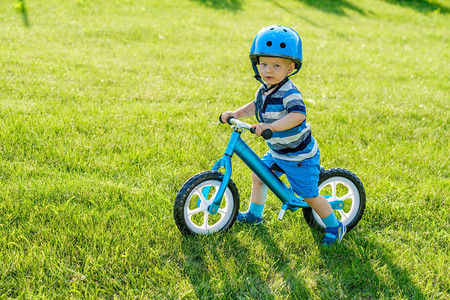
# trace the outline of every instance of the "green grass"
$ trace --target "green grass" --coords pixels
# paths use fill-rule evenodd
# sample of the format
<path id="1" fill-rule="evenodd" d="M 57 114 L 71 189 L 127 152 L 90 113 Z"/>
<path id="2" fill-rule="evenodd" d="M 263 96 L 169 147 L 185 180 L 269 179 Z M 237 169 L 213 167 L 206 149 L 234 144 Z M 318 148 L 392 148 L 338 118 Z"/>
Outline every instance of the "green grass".
<path id="1" fill-rule="evenodd" d="M 66 1 L 28 1 L 0 1 L 0 298 L 260 298 L 330 299 L 334 298 L 403 299 L 449 299 L 449 200 L 449 53 L 450 3 L 446 1 L 421 0 L 333 1 L 288 0 L 284 1 L 229 0 L 117 1 L 82 0 Z M 228 234 L 189 238 L 180 235 L 171 214 L 177 190 L 192 174 L 209 169 L 224 150 L 230 130 L 216 121 L 222 111 L 238 108 L 252 99 L 258 84 L 253 78 L 248 53 L 253 38 L 259 29 L 270 24 L 290 25 L 302 35 L 305 65 L 294 79 L 306 99 L 308 119 L 321 148 L 323 166 L 349 168 L 364 182 L 367 195 L 367 209 L 361 223 L 346 236 L 342 244 L 327 250 L 319 246 L 322 233 L 309 229 L 300 213 L 287 214 L 282 222 L 276 220 L 280 202 L 270 193 L 263 226 L 255 229 L 235 225 Z M 247 208 L 251 182 L 250 171 L 234 158 L 233 180 L 238 184 L 243 209 Z M 245 139 L 261 156 L 267 148 L 264 142 L 246 134 Z"/>

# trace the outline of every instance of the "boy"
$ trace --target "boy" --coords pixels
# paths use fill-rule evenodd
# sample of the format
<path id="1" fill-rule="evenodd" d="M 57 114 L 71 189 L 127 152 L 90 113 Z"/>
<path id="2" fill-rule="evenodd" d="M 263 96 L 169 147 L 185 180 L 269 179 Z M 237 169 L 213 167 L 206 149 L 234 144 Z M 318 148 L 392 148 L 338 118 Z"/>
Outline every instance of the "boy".
<path id="1" fill-rule="evenodd" d="M 320 153 L 316 141 L 312 136 L 310 127 L 306 122 L 306 109 L 300 92 L 289 78 L 300 70 L 302 63 L 302 46 L 300 36 L 292 29 L 286 26 L 272 25 L 261 29 L 256 36 L 251 47 L 250 56 L 256 79 L 262 83 L 256 94 L 256 99 L 235 111 L 228 111 L 222 114 L 223 123 L 230 117 L 237 118 L 249 117 L 256 115 L 259 124 L 254 125 L 258 137 L 266 129 L 273 130 L 273 137 L 267 143 L 270 149 L 261 159 L 269 168 L 276 163 L 284 171 L 294 191 L 306 201 L 316 212 L 326 226 L 323 244 L 328 245 L 341 241 L 346 231 L 346 227 L 336 218 L 329 203 L 318 191 L 318 184 L 320 168 Z M 250 224 L 258 224 L 262 223 L 263 210 L 267 195 L 267 186 L 252 172 L 252 190 L 249 210 L 238 214 L 237 221 Z M 281 176 L 281 172 L 275 171 L 276 176 Z"/>

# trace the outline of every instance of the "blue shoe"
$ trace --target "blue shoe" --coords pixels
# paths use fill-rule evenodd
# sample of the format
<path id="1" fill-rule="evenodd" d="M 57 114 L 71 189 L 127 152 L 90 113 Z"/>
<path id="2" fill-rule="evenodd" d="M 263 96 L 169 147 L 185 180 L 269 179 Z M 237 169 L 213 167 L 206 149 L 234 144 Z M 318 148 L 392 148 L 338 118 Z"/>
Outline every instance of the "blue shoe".
<path id="1" fill-rule="evenodd" d="M 262 223 L 263 221 L 262 217 L 258 217 L 253 214 L 253 213 L 249 211 L 250 212 L 244 212 L 246 213 L 239 212 L 236 220 L 239 222 L 252 225 L 258 225 Z"/>
<path id="2" fill-rule="evenodd" d="M 322 242 L 322 245 L 327 246 L 336 243 L 340 243 L 344 236 L 347 230 L 345 226 L 339 221 L 339 225 L 336 227 L 331 227 L 325 228 L 325 236 Z"/>

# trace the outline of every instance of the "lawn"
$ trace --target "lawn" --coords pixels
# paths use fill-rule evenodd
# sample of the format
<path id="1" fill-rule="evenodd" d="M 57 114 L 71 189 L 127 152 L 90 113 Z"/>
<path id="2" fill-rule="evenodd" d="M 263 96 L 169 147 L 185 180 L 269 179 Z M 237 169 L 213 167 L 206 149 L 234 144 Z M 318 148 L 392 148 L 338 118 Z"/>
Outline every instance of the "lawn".
<path id="1" fill-rule="evenodd" d="M 441 0 L 323 0 L 170 0 L 130 0 L 116 1 L 82 0 L 60 1 L 0 1 L 0 298 L 111 298 L 178 299 L 186 298 L 319 299 L 448 299 L 450 295 L 450 209 L 449 150 L 450 58 L 450 2 Z M 262 226 L 253 229 L 236 223 L 228 233 L 184 238 L 173 221 L 173 204 L 178 190 L 190 176 L 210 168 L 223 154 L 231 130 L 217 121 L 220 113 L 240 107 L 252 100 L 259 85 L 254 79 L 248 53 L 257 30 L 272 23 L 293 27 L 302 36 L 304 63 L 301 71 L 292 78 L 303 93 L 310 123 L 321 150 L 323 167 L 348 168 L 363 181 L 367 196 L 366 212 L 357 227 L 346 235 L 341 244 L 327 249 L 319 245 L 323 233 L 309 228 L 301 213 L 287 213 L 283 221 L 277 221 L 280 203 L 270 192 Z M 233 158 L 233 177 L 241 196 L 241 210 L 247 210 L 251 184 L 250 171 L 237 158 Z M 243 137 L 260 156 L 268 149 L 264 141 L 247 133 Z"/>

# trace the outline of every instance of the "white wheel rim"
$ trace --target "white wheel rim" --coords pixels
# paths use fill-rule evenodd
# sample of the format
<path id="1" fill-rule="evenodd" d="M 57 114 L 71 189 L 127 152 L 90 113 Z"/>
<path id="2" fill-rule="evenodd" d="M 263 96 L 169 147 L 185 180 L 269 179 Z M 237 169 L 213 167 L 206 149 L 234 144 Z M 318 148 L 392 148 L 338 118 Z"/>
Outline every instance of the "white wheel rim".
<path id="1" fill-rule="evenodd" d="M 219 231 L 221 229 L 226 225 L 231 217 L 234 207 L 233 196 L 231 190 L 227 187 L 224 194 L 221 205 L 216 215 L 220 216 L 219 220 L 215 220 L 213 224 L 210 224 L 211 216 L 208 211 L 208 208 L 212 203 L 222 182 L 215 180 L 209 180 L 204 182 L 203 182 L 196 186 L 194 188 L 188 196 L 184 206 L 184 217 L 186 225 L 194 232 L 200 234 L 208 234 Z M 202 192 L 205 187 L 213 187 L 215 190 L 214 194 L 208 200 L 203 196 Z M 196 204 L 199 198 L 201 201 L 199 208 Z M 194 221 L 193 218 L 196 218 L 202 220 L 202 222 Z M 194 205 L 197 208 L 191 209 Z M 203 219 L 200 218 L 203 213 Z"/>
<path id="2" fill-rule="evenodd" d="M 340 200 L 345 202 L 344 209 L 333 210 L 336 214 L 339 220 L 347 227 L 356 217 L 358 213 L 360 205 L 360 199 L 359 192 L 355 184 L 347 178 L 339 176 L 335 176 L 337 177 L 332 177 L 326 180 L 319 185 L 319 194 L 323 195 L 321 192 L 326 188 L 331 188 L 332 193 L 328 196 L 332 196 L 327 199 L 329 201 Z M 313 216 L 315 220 L 321 227 L 325 228 L 325 226 L 318 214 L 313 210 Z M 344 195 L 340 195 L 337 190 L 342 187 L 348 191 Z"/>

